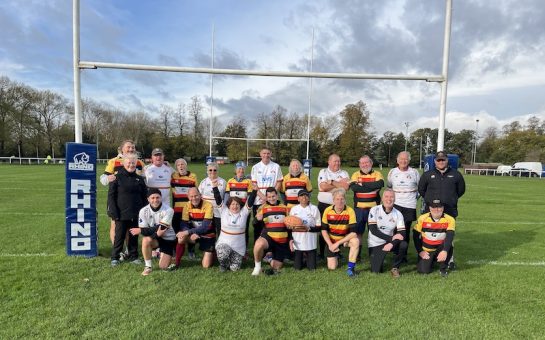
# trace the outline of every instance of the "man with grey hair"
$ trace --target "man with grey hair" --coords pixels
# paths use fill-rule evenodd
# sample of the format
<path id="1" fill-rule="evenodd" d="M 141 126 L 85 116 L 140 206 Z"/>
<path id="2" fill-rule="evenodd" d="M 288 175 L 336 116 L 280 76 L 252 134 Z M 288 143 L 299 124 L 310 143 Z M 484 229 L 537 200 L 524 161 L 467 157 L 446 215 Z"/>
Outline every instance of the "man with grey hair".
<path id="1" fill-rule="evenodd" d="M 420 178 L 419 172 L 415 169 L 409 166 L 410 160 L 410 153 L 406 151 L 402 151 L 397 156 L 397 167 L 390 170 L 387 177 L 387 186 L 395 191 L 395 202 L 394 206 L 398 211 L 402 213 L 404 221 L 406 233 L 405 241 L 409 244 L 410 238 L 410 233 L 411 225 L 416 219 L 416 210 L 418 195 L 418 185 Z"/>
<path id="2" fill-rule="evenodd" d="M 328 167 L 320 170 L 318 177 L 318 184 L 319 192 L 317 197 L 319 202 L 318 207 L 321 215 L 323 216 L 325 209 L 333 204 L 333 197 L 331 193 L 334 189 L 339 188 L 346 190 L 348 189 L 349 179 L 349 175 L 346 171 L 341 169 L 341 160 L 339 154 L 331 153 L 328 159 Z M 320 259 L 324 259 L 326 248 L 327 250 L 327 245 L 322 235 L 319 239 L 320 251 L 319 255 Z"/>
<path id="3" fill-rule="evenodd" d="M 361 245 L 362 243 L 364 231 L 367 224 L 370 209 L 380 203 L 380 197 L 379 193 L 384 184 L 384 179 L 381 173 L 372 169 L 373 163 L 372 159 L 368 155 L 364 155 L 359 160 L 359 166 L 360 170 L 353 173 L 351 177 L 350 188 L 354 193 L 354 209 L 357 221 L 356 232 Z M 361 246 L 358 255 L 358 260 L 361 260 Z"/>

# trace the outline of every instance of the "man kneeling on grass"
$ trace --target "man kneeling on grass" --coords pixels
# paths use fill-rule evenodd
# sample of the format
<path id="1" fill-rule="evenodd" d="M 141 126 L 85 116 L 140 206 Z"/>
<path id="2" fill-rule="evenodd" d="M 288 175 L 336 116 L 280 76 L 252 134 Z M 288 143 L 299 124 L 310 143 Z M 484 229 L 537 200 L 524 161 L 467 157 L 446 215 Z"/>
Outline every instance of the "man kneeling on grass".
<path id="1" fill-rule="evenodd" d="M 271 187 L 266 189 L 266 202 L 259 207 L 255 217 L 259 221 L 264 221 L 264 228 L 255 243 L 254 248 L 254 256 L 255 266 L 252 275 L 257 277 L 261 272 L 261 262 L 266 252 L 268 251 L 272 252 L 271 268 L 264 272 L 268 275 L 274 275 L 282 268 L 284 259 L 290 255 L 289 243 L 291 239 L 291 232 L 289 232 L 284 223 L 284 219 L 288 214 L 288 208 L 278 201 L 278 193 L 275 188 Z"/>
<path id="2" fill-rule="evenodd" d="M 142 252 L 145 263 L 145 268 L 141 275 L 146 276 L 152 272 L 152 249 L 160 248 L 160 253 L 159 268 L 164 270 L 168 269 L 176 244 L 176 236 L 171 224 L 172 219 L 174 212 L 172 208 L 162 203 L 162 198 L 161 191 L 156 188 L 148 188 L 147 199 L 149 204 L 140 210 L 139 215 L 138 228 L 131 228 L 130 233 L 135 236 L 143 234 L 142 245 Z"/>
<path id="3" fill-rule="evenodd" d="M 356 233 L 356 216 L 354 210 L 350 207 L 346 205 L 346 191 L 341 188 L 336 188 L 331 191 L 334 204 L 325 209 L 322 219 L 322 235 L 327 245 L 325 254 L 327 258 L 327 265 L 328 269 L 333 270 L 338 267 L 338 255 L 341 246 L 349 247 L 349 259 L 347 273 L 349 277 L 356 277 L 355 266 L 360 243 Z"/>
<path id="4" fill-rule="evenodd" d="M 419 257 L 417 265 L 417 272 L 424 274 L 432 273 L 434 262 L 440 262 L 440 274 L 444 277 L 448 277 L 447 267 L 452 254 L 452 248 L 455 232 L 455 221 L 453 217 L 444 213 L 444 207 L 442 202 L 438 198 L 426 203 L 431 211 L 420 216 L 414 228 L 413 238 Z"/>
<path id="5" fill-rule="evenodd" d="M 188 190 L 188 198 L 189 200 L 183 210 L 180 231 L 176 234 L 179 244 L 194 244 L 199 243 L 199 249 L 204 253 L 203 258 L 201 263 L 203 268 L 208 268 L 213 266 L 216 237 L 216 232 L 213 223 L 213 207 L 211 203 L 202 199 L 202 195 L 197 188 L 193 187 Z M 183 248 L 181 254 L 183 257 Z"/>
<path id="6" fill-rule="evenodd" d="M 371 270 L 374 273 L 379 273 L 383 271 L 383 266 L 386 255 L 390 252 L 395 252 L 394 259 L 391 271 L 391 275 L 395 278 L 399 278 L 399 267 L 406 255 L 408 246 L 405 240 L 405 225 L 403 215 L 398 210 L 394 208 L 395 194 L 392 189 L 386 189 L 383 194 L 382 200 L 382 204 L 371 208 L 369 213 L 368 226 L 369 224 L 368 242 Z"/>

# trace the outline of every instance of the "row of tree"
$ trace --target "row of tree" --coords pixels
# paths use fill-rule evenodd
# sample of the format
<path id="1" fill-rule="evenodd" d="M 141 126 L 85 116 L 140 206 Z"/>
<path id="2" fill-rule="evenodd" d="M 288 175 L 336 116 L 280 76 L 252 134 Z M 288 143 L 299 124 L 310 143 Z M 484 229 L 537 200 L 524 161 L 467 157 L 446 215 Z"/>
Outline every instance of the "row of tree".
<path id="1" fill-rule="evenodd" d="M 264 144 L 272 148 L 275 159 L 281 164 L 288 164 L 291 158 L 305 159 L 307 154 L 307 133 L 310 138 L 308 153 L 315 167 L 325 165 L 329 154 L 336 151 L 346 165 L 356 165 L 360 155 L 367 154 L 385 166 L 395 166 L 396 154 L 406 149 L 413 155 L 411 164 L 418 167 L 420 156 L 435 151 L 438 129 L 425 128 L 414 131 L 406 138 L 404 134 L 388 131 L 379 137 L 373 132 L 369 109 L 363 101 L 346 105 L 343 110 L 320 117 L 308 117 L 305 113 L 290 112 L 279 105 L 270 112 L 262 112 L 257 115 L 257 119 L 249 120 L 241 115 L 221 116 L 221 121 L 217 116 L 210 125 L 209 109 L 200 97 L 195 96 L 187 103 L 180 104 L 176 107 L 161 105 L 157 112 L 127 111 L 111 105 L 88 99 L 82 101 L 82 128 L 83 142 L 97 144 L 99 158 L 110 158 L 116 154 L 119 143 L 125 139 L 134 139 L 140 153 L 147 157 L 154 147 L 162 147 L 168 158 L 189 157 L 194 160 L 203 160 L 209 154 L 210 146 L 209 132 L 212 125 L 214 136 L 220 137 L 213 140 L 212 154 L 216 156 L 225 156 L 232 160 L 246 160 L 247 154 L 253 159 L 257 158 L 259 150 Z M 0 77 L 0 156 L 41 157 L 48 156 L 63 157 L 65 143 L 73 141 L 74 129 L 73 105 L 63 96 L 48 90 L 40 91 L 5 77 Z M 445 149 L 450 153 L 458 154 L 462 164 L 471 164 L 475 145 L 477 142 L 476 161 L 509 164 L 518 161 L 545 161 L 545 122 L 533 116 L 523 125 L 516 121 L 504 126 L 501 132 L 494 128 L 487 129 L 482 136 L 476 136 L 475 130 L 463 130 L 457 133 L 445 130 Z"/>

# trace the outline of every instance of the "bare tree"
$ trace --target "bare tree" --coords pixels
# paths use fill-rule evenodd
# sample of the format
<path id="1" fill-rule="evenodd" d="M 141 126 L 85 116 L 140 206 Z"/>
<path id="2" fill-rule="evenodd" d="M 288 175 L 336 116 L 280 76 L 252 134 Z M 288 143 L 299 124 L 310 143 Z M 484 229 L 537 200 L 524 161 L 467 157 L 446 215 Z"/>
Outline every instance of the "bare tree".
<path id="1" fill-rule="evenodd" d="M 62 123 L 63 118 L 66 114 L 67 104 L 67 100 L 62 96 L 47 90 L 37 93 L 36 102 L 34 108 L 40 123 L 41 129 L 45 135 L 48 145 L 48 149 L 49 155 L 54 154 L 53 150 L 54 146 L 53 143 L 56 131 Z"/>

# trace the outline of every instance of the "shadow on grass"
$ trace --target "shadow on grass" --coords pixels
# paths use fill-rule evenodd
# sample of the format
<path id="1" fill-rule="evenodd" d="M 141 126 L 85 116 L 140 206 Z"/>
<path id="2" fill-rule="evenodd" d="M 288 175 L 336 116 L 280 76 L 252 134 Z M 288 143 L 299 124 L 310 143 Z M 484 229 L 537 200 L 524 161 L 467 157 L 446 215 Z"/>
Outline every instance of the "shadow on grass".
<path id="1" fill-rule="evenodd" d="M 459 270 L 469 267 L 479 267 L 493 261 L 498 261 L 513 253 L 518 253 L 523 246 L 533 242 L 538 232 L 526 229 L 524 230 L 516 230 L 480 233 L 473 231 L 463 231 L 457 234 L 455 238 L 455 258 L 458 263 L 462 259 L 461 267 L 459 265 Z"/>

